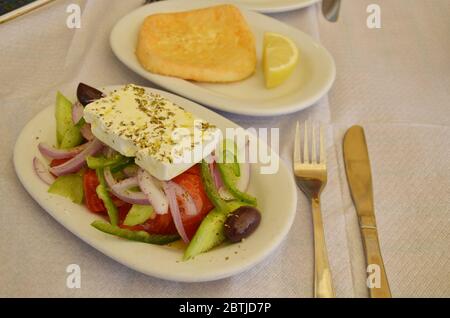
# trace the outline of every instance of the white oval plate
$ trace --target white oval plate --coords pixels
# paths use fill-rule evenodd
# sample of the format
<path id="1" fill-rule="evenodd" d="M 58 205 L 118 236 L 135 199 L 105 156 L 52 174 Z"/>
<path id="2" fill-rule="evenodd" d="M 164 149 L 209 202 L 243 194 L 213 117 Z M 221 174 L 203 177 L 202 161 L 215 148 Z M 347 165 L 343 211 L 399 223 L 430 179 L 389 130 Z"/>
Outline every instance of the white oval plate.
<path id="1" fill-rule="evenodd" d="M 111 47 L 118 59 L 135 72 L 147 79 L 166 89 L 213 108 L 224 111 L 246 115 L 259 116 L 269 116 L 285 114 L 301 110 L 315 103 L 329 91 L 335 79 L 335 66 L 333 58 L 326 49 L 306 34 L 277 20 L 259 13 L 242 8 L 241 9 L 256 38 L 258 65 L 256 73 L 248 79 L 236 83 L 220 84 L 194 82 L 156 74 L 147 71 L 140 64 L 135 55 L 135 50 L 139 28 L 146 16 L 156 13 L 181 11 L 210 6 L 218 4 L 209 0 L 184 1 L 172 0 L 167 0 L 143 6 L 123 17 L 113 28 L 110 38 Z M 300 52 L 300 62 L 294 73 L 285 83 L 274 89 L 266 89 L 264 85 L 264 78 L 261 65 L 263 36 L 266 31 L 276 32 L 291 37 L 298 47 Z"/>
<path id="2" fill-rule="evenodd" d="M 278 173 L 270 175 L 263 175 L 259 173 L 260 164 L 252 164 L 252 174 L 249 192 L 258 198 L 258 208 L 262 214 L 262 220 L 258 229 L 243 243 L 221 246 L 209 252 L 200 255 L 189 261 L 181 261 L 183 251 L 174 247 L 160 246 L 124 240 L 101 232 L 90 226 L 91 222 L 99 217 L 91 213 L 83 206 L 75 204 L 66 198 L 47 193 L 48 186 L 40 180 L 34 172 L 32 165 L 33 157 L 37 156 L 41 158 L 37 146 L 40 141 L 55 144 L 55 130 L 54 107 L 50 106 L 42 111 L 25 126 L 16 143 L 14 151 L 14 163 L 16 172 L 24 187 L 39 204 L 45 210 L 66 228 L 81 239 L 106 255 L 128 267 L 149 275 L 168 280 L 190 282 L 210 281 L 234 275 L 251 267 L 270 254 L 280 243 L 289 231 L 296 212 L 296 188 L 291 172 L 281 160 Z M 223 130 L 228 127 L 238 127 L 236 124 L 205 108 L 181 97 L 160 90 L 146 89 L 158 93 L 200 117 L 216 125 Z M 260 142 L 263 151 L 268 150 L 266 143 Z M 272 156 L 279 158 L 273 151 Z M 115 89 L 110 86 L 107 90 Z"/>
<path id="3" fill-rule="evenodd" d="M 236 4 L 241 5 L 249 9 L 257 11 L 264 13 L 274 13 L 291 11 L 307 7 L 316 3 L 321 0 L 229 0 Z"/>

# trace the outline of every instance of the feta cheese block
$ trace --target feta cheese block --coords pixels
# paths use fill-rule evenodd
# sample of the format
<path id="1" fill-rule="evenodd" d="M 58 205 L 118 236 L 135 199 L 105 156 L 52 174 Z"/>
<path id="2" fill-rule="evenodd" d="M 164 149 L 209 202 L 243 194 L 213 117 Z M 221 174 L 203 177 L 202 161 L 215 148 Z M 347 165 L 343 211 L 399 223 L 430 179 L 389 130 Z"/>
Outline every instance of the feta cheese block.
<path id="1" fill-rule="evenodd" d="M 130 84 L 116 90 L 107 96 L 88 104 L 84 110 L 84 118 L 86 122 L 91 124 L 91 129 L 94 136 L 107 145 L 127 157 L 135 157 L 135 163 L 141 167 L 159 180 L 170 180 L 199 162 L 216 148 L 221 135 L 219 130 L 213 125 L 195 116 L 178 105 L 156 93 L 148 92 L 142 87 Z"/>

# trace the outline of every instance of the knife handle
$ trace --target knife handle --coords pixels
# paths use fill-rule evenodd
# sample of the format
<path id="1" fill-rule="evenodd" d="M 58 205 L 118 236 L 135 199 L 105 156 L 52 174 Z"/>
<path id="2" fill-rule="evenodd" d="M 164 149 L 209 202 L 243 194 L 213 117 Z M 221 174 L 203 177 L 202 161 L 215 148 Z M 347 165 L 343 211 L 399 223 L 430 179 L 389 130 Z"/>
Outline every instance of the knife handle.
<path id="1" fill-rule="evenodd" d="M 380 245 L 379 244 L 378 235 L 376 227 L 368 227 L 366 228 L 362 228 L 361 230 L 367 265 L 375 264 L 379 266 L 380 272 L 380 283 L 379 288 L 375 287 L 369 288 L 371 298 L 392 298 L 389 285 L 381 253 Z"/>

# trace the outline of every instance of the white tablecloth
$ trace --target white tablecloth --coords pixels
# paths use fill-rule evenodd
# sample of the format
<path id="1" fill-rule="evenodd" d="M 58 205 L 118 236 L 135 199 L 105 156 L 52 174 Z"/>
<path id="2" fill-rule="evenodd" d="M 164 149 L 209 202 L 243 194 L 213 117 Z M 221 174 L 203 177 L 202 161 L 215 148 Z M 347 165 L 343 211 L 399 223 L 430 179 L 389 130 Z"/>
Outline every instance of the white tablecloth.
<path id="1" fill-rule="evenodd" d="M 364 260 L 355 211 L 351 202 L 343 168 L 341 148 L 344 130 L 354 123 L 362 124 L 366 131 L 372 164 L 375 200 L 381 245 L 393 295 L 399 297 L 450 296 L 450 107 L 450 18 L 450 0 L 377 0 L 381 8 L 382 29 L 368 29 L 366 24 L 368 0 L 344 0 L 338 24 L 327 23 L 322 17 L 318 6 L 273 16 L 310 34 L 323 43 L 334 56 L 337 67 L 337 79 L 328 97 L 309 109 L 291 115 L 263 119 L 224 114 L 245 127 L 280 127 L 282 142 L 279 153 L 286 162 L 291 163 L 293 129 L 296 121 L 310 117 L 329 124 L 331 137 L 328 144 L 329 182 L 323 197 L 323 213 L 330 260 L 337 295 L 341 297 L 366 296 Z M 132 82 L 149 86 L 149 82 L 132 73 L 115 58 L 109 47 L 108 38 L 111 28 L 120 17 L 140 5 L 143 1 L 58 1 L 39 10 L 0 26 L 0 143 L 1 147 L 0 166 L 2 173 L 0 181 L 0 296 L 62 296 L 233 297 L 311 297 L 313 288 L 313 248 L 311 217 L 308 203 L 300 192 L 296 219 L 288 236 L 278 250 L 262 263 L 242 274 L 218 281 L 198 284 L 173 283 L 149 277 L 124 267 L 87 245 L 63 228 L 33 201 L 20 184 L 13 170 L 12 153 L 17 136 L 26 123 L 42 109 L 53 103 L 56 89 L 70 95 L 80 80 L 97 86 Z M 81 30 L 71 30 L 66 27 L 66 6 L 71 3 L 79 3 L 83 9 Z M 66 285 L 66 266 L 72 263 L 80 264 L 82 274 L 82 288 L 69 290 Z"/>

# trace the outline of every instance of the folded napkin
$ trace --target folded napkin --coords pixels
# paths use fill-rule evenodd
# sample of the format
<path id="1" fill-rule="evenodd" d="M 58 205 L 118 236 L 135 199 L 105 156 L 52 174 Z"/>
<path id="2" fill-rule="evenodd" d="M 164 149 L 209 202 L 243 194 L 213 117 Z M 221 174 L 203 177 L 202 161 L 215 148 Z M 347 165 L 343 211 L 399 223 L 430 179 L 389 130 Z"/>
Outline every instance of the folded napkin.
<path id="1" fill-rule="evenodd" d="M 360 124 L 365 128 L 372 168 L 376 213 L 380 242 L 393 297 L 450 297 L 450 256 L 447 250 L 450 243 L 450 116 L 449 108 L 450 64 L 448 32 L 450 23 L 445 13 L 450 11 L 450 2 L 444 0 L 430 1 L 376 1 L 381 9 L 382 29 L 370 29 L 366 27 L 367 6 L 374 1 L 365 0 L 343 3 L 340 21 L 335 25 L 319 19 L 321 41 L 331 52 L 337 63 L 337 79 L 329 97 L 332 123 L 342 194 L 342 205 L 346 220 L 349 251 L 352 267 L 355 296 L 367 297 L 365 264 L 358 223 L 347 185 L 342 154 L 342 141 L 345 130 L 355 123 Z"/>

